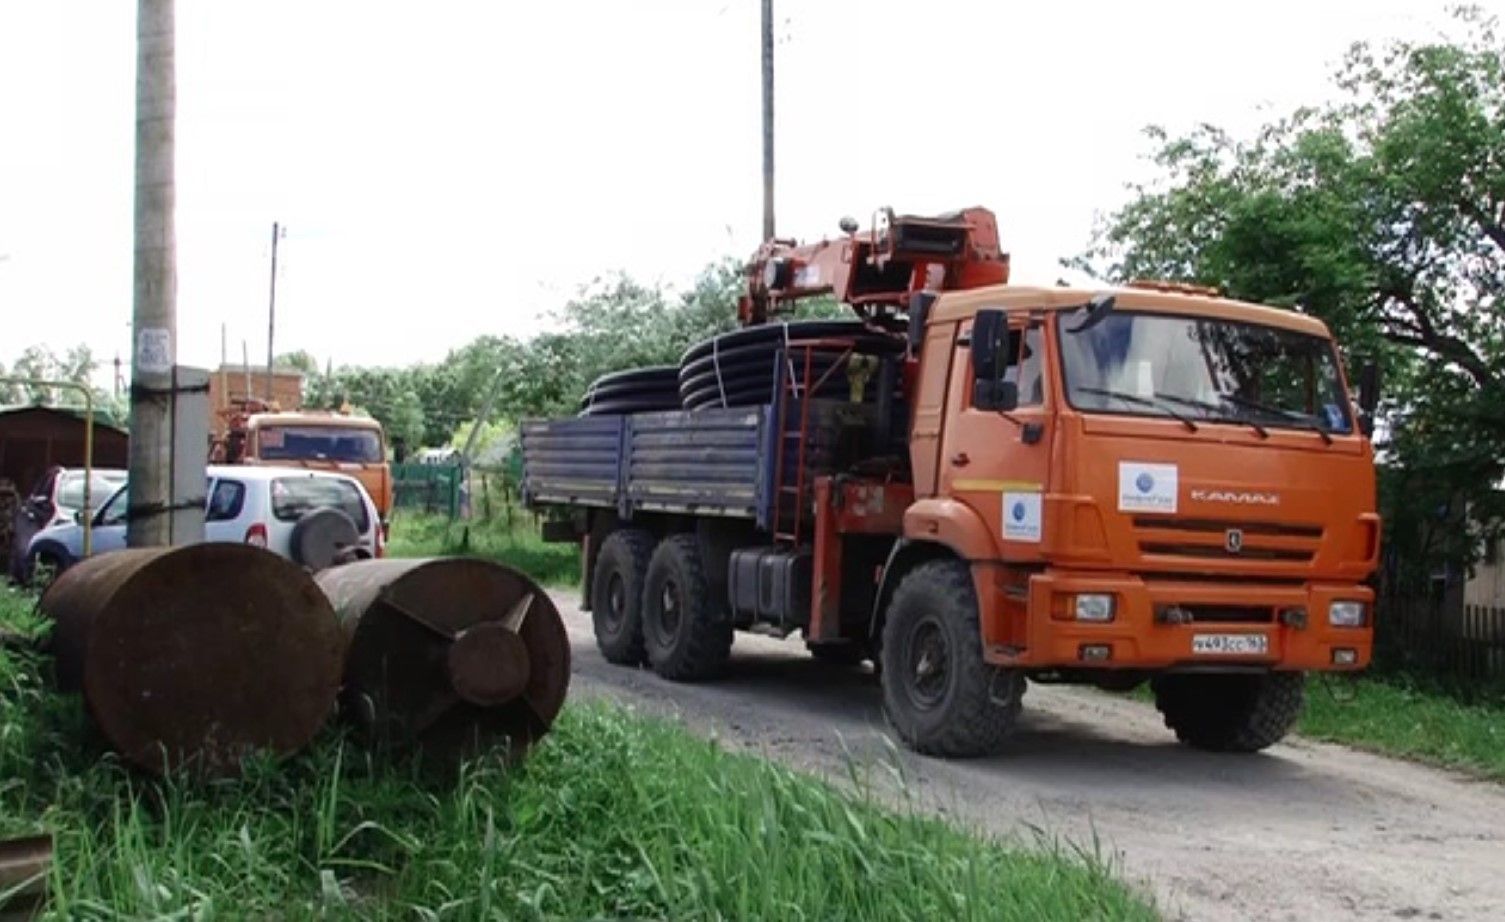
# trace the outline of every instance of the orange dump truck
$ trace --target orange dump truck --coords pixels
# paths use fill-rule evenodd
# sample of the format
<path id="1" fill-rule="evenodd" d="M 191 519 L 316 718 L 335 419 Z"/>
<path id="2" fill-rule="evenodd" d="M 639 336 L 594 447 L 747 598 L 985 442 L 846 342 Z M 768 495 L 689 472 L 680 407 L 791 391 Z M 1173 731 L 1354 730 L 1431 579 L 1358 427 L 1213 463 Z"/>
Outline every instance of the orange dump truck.
<path id="1" fill-rule="evenodd" d="M 384 525 L 389 521 L 393 498 L 392 480 L 383 428 L 376 419 L 334 412 L 276 411 L 251 402 L 228 413 L 225 437 L 215 443 L 210 458 L 216 462 L 300 467 L 341 472 L 359 479 L 375 503 Z"/>
<path id="2" fill-rule="evenodd" d="M 741 310 L 744 328 L 687 351 L 678 376 L 682 409 L 527 422 L 522 429 L 526 500 L 555 513 L 545 536 L 583 544 L 585 604 L 606 658 L 630 666 L 645 661 L 669 679 L 709 679 L 726 663 L 735 630 L 802 635 L 814 655 L 836 665 L 872 659 L 881 676 L 884 711 L 900 738 L 919 751 L 960 757 L 998 750 L 1016 719 L 1028 681 L 1085 683 L 1121 691 L 1148 681 L 1168 725 L 1184 743 L 1213 750 L 1256 751 L 1283 737 L 1300 713 L 1305 672 L 1360 670 L 1370 661 L 1374 597 L 1367 584 L 1381 542 L 1368 418 L 1374 403 L 1374 376 L 1353 401 L 1330 331 L 1317 319 L 1173 285 L 1137 285 L 1106 291 L 1011 286 L 992 213 L 977 208 L 933 219 L 888 215 L 881 227 L 810 245 L 770 241 L 754 257 Z M 833 293 L 858 313 L 850 323 L 780 325 L 775 316 L 800 297 Z"/>

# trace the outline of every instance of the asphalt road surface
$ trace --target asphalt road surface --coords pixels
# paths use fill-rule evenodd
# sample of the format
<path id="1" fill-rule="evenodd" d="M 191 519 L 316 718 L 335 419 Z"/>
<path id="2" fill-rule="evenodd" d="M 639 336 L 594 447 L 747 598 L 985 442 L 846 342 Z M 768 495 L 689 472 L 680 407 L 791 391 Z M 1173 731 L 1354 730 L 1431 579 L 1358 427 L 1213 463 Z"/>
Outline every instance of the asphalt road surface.
<path id="1" fill-rule="evenodd" d="M 650 672 L 607 665 L 594 647 L 589 615 L 563 594 L 557 597 L 571 637 L 574 661 L 573 697 L 608 697 L 650 713 L 676 717 L 695 731 L 842 783 L 854 763 L 885 797 L 903 797 L 964 824 L 1029 840 L 1043 833 L 1113 857 L 1122 876 L 1152 891 L 1167 918 L 1199 920 L 1326 920 L 1381 919 L 1505 920 L 1505 787 L 1328 744 L 1293 739 L 1255 756 L 1208 754 L 1178 746 L 1151 705 L 1090 690 L 1032 685 L 1025 699 L 1024 719 L 1006 754 L 982 760 L 944 761 L 901 751 L 885 730 L 877 683 L 865 670 L 842 670 L 815 663 L 799 642 L 738 634 L 727 677 L 700 686 L 668 683 Z"/>

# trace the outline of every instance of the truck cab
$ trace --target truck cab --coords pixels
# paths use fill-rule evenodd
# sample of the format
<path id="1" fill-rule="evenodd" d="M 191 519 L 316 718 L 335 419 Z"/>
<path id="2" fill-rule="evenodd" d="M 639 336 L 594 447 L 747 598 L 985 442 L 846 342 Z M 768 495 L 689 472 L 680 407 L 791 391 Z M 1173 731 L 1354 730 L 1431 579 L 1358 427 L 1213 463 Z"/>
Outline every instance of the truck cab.
<path id="1" fill-rule="evenodd" d="M 1230 665 L 1295 670 L 1363 667 L 1370 660 L 1372 591 L 1363 582 L 1375 568 L 1380 537 L 1372 453 L 1328 329 L 1315 318 L 1198 293 L 1134 288 L 1107 293 L 1055 288 L 996 287 L 944 294 L 924 322 L 910 443 L 915 500 L 904 516 L 904 536 L 913 541 L 941 541 L 972 565 L 987 662 L 1080 674 L 1082 670 L 1143 671 Z"/>
<path id="2" fill-rule="evenodd" d="M 384 525 L 389 521 L 393 496 L 392 482 L 383 428 L 376 419 L 331 412 L 269 412 L 249 414 L 245 419 L 239 463 L 250 464 L 303 467 L 308 469 L 337 471 L 359 479 L 374 501 Z"/>

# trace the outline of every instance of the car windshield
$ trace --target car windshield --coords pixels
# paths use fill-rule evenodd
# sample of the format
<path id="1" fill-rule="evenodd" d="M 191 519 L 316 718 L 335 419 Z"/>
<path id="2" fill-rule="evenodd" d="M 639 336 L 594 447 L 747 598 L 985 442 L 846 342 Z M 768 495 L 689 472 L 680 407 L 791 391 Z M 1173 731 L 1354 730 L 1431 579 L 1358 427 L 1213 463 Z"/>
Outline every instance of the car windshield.
<path id="1" fill-rule="evenodd" d="M 102 509 L 97 518 L 95 524 L 100 525 L 118 525 L 126 523 L 129 503 L 129 493 L 127 488 L 120 488 L 109 500 Z"/>
<path id="2" fill-rule="evenodd" d="M 342 426 L 267 426 L 258 430 L 258 456 L 264 460 L 311 460 L 365 463 L 381 463 L 384 459 L 380 436 L 376 430 Z"/>
<path id="3" fill-rule="evenodd" d="M 354 523 L 363 535 L 369 526 L 369 517 L 359 488 L 352 482 L 327 476 L 319 477 L 288 477 L 274 480 L 270 487 L 273 514 L 280 521 L 295 522 L 308 512 L 320 508 L 331 507 L 342 510 Z"/>
<path id="4" fill-rule="evenodd" d="M 1252 423 L 1256 427 L 1317 429 L 1324 433 L 1346 434 L 1352 431 L 1352 419 L 1331 343 L 1326 339 L 1268 326 L 1204 318 L 1125 312 L 1113 312 L 1094 324 L 1085 325 L 1086 310 L 1061 315 L 1058 321 L 1067 396 L 1073 407 L 1090 411 Z"/>
<path id="5" fill-rule="evenodd" d="M 57 491 L 57 505 L 62 509 L 71 511 L 83 508 L 85 475 L 83 471 L 67 471 L 60 475 Z M 124 482 L 124 476 L 95 472 L 90 480 L 90 505 L 96 509 Z"/>

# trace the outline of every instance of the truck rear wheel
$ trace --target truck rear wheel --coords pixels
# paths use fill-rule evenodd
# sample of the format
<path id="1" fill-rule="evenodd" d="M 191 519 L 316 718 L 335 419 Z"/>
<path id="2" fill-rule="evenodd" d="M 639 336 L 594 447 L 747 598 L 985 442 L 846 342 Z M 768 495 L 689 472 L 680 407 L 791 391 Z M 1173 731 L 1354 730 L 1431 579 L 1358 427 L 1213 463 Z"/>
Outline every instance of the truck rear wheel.
<path id="1" fill-rule="evenodd" d="M 905 576 L 894 593 L 884 622 L 881 649 L 881 679 L 885 714 L 901 739 L 914 750 L 931 755 L 958 757 L 986 755 L 998 751 L 1017 721 L 1026 682 L 1018 671 L 987 665 L 983 658 L 975 592 L 967 565 L 958 560 L 938 560 L 924 563 Z"/>
<path id="2" fill-rule="evenodd" d="M 597 558 L 591 586 L 592 620 L 598 648 L 607 661 L 619 665 L 638 666 L 646 660 L 643 630 L 642 611 L 646 576 L 654 544 L 652 535 L 643 529 L 622 529 L 612 533 L 603 543 Z"/>
<path id="3" fill-rule="evenodd" d="M 1258 675 L 1238 674 L 1173 674 L 1158 676 L 1151 683 L 1157 707 L 1164 716 L 1165 723 L 1184 744 L 1209 751 L 1252 752 L 1266 748 L 1284 737 L 1298 718 L 1304 702 L 1304 674 L 1297 672 L 1272 672 Z"/>
<path id="4" fill-rule="evenodd" d="M 733 626 L 722 610 L 723 601 L 713 598 L 694 535 L 679 534 L 665 538 L 654 552 L 648 567 L 643 603 L 643 633 L 648 658 L 655 671 L 665 678 L 676 681 L 688 681 L 712 677 L 722 670 L 728 657 L 733 637 Z"/>

